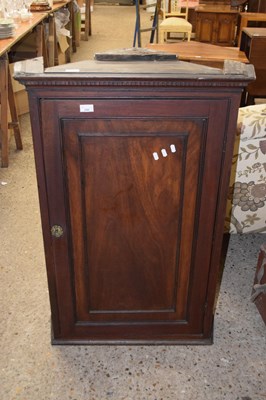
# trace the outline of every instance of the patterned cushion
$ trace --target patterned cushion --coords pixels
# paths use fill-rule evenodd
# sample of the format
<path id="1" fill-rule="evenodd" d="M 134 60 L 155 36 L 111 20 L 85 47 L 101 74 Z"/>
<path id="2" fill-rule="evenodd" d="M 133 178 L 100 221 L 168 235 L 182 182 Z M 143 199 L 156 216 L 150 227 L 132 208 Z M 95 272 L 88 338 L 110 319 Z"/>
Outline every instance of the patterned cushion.
<path id="1" fill-rule="evenodd" d="M 240 108 L 238 118 L 238 131 L 241 135 L 241 141 L 245 141 L 251 139 L 257 139 L 266 137 L 266 104 L 259 104 L 261 105 L 256 105 Z"/>
<path id="2" fill-rule="evenodd" d="M 239 110 L 238 129 L 235 144 L 233 161 L 227 205 L 226 220 L 226 231 L 233 233 L 262 232 L 266 233 L 266 104 L 244 107 Z"/>

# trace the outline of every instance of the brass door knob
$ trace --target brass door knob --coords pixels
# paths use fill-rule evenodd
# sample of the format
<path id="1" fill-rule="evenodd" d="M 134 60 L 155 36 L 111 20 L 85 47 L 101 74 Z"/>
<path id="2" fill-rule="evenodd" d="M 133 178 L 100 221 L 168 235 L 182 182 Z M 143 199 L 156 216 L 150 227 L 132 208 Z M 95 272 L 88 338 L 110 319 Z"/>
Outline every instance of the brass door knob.
<path id="1" fill-rule="evenodd" d="M 52 236 L 57 237 L 55 238 L 59 238 L 62 237 L 64 232 L 62 227 L 59 225 L 53 225 L 51 229 Z"/>

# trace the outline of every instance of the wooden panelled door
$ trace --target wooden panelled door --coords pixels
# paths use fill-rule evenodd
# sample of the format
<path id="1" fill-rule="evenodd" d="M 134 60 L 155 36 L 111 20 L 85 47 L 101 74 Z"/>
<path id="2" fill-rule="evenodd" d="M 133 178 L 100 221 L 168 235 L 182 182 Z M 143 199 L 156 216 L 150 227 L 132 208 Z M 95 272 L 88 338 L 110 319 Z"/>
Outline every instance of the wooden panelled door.
<path id="1" fill-rule="evenodd" d="M 204 338 L 204 320 L 214 225 L 219 182 L 213 178 L 220 173 L 225 129 L 226 100 L 212 105 L 205 100 L 189 101 L 189 108 L 184 100 L 167 99 L 162 101 L 128 100 L 93 100 L 93 112 L 80 117 L 79 111 L 83 101 L 42 101 L 42 116 L 52 116 L 42 120 L 43 129 L 50 137 L 44 144 L 44 157 L 49 207 L 50 226 L 62 226 L 63 236 L 52 238 L 54 261 L 54 285 L 54 290 L 50 291 L 52 305 L 57 303 L 57 313 L 54 306 L 54 342 L 60 343 L 60 337 L 70 341 L 99 342 L 136 342 L 151 343 L 180 341 L 185 336 L 186 341 Z M 216 135 L 210 134 L 215 116 Z M 211 184 L 212 199 L 208 196 Z"/>

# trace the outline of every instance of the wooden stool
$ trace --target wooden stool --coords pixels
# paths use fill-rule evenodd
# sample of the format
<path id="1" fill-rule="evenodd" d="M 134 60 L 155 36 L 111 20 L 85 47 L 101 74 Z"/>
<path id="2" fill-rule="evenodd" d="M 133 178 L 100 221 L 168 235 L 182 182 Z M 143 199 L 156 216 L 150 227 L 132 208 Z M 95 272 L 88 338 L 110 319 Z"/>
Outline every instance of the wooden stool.
<path id="1" fill-rule="evenodd" d="M 8 167 L 9 161 L 9 129 L 13 129 L 16 144 L 16 148 L 19 150 L 23 149 L 20 130 L 16 108 L 15 101 L 9 68 L 7 54 L 0 57 L 0 84 L 1 106 L 0 129 L 1 158 L 1 167 Z M 9 106 L 11 117 L 11 122 L 8 122 L 8 106 Z"/>

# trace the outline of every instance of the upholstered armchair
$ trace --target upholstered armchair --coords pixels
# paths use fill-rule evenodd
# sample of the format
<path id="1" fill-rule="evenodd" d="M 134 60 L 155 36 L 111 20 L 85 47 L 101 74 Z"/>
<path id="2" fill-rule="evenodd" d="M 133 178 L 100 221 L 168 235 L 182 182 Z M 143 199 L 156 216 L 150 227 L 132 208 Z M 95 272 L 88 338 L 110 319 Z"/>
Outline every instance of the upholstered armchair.
<path id="1" fill-rule="evenodd" d="M 225 226 L 227 231 L 231 233 L 266 232 L 266 104 L 261 104 L 240 108 L 238 119 L 237 134 L 234 151 L 233 163 L 230 181 L 230 187 L 228 196 Z"/>

